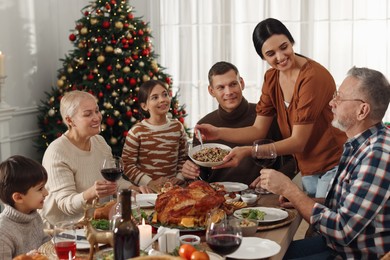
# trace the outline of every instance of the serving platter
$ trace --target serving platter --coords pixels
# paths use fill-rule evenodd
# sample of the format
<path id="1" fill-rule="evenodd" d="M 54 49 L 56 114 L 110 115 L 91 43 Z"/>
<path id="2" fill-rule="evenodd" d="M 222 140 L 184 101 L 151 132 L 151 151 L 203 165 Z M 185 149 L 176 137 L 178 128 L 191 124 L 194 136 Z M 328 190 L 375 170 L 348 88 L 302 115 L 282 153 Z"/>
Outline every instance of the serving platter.
<path id="1" fill-rule="evenodd" d="M 247 207 L 249 208 L 245 208 L 237 210 L 233 213 L 233 216 L 239 219 L 244 219 L 243 215 L 242 217 L 242 212 L 251 209 L 259 210 L 265 212 L 266 215 L 265 215 L 263 220 L 255 220 L 259 223 L 267 223 L 279 221 L 286 219 L 289 215 L 287 211 L 284 210 L 279 208 L 263 207 Z"/>

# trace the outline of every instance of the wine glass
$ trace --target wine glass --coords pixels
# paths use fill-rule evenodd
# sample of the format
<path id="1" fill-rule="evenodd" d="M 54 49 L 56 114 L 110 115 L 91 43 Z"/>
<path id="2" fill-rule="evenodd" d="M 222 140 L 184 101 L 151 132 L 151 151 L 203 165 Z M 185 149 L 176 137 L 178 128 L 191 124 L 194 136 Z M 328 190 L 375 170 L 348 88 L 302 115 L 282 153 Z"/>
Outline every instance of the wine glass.
<path id="1" fill-rule="evenodd" d="M 101 170 L 101 173 L 104 179 L 111 182 L 115 182 L 120 179 L 123 174 L 124 170 L 124 166 L 122 158 L 118 156 L 112 155 L 113 156 L 108 156 L 104 158 Z M 110 196 L 110 201 L 113 197 L 114 196 Z"/>
<path id="2" fill-rule="evenodd" d="M 276 148 L 274 144 L 274 141 L 270 139 L 260 139 L 254 141 L 252 147 L 252 157 L 257 165 L 262 167 L 263 168 L 267 168 L 275 163 L 277 156 Z M 255 188 L 257 189 L 255 190 L 261 194 L 265 194 L 270 193 L 266 190 L 261 188 Z"/>
<path id="3" fill-rule="evenodd" d="M 207 225 L 206 234 L 206 241 L 209 247 L 216 253 L 220 255 L 225 256 L 234 252 L 238 249 L 241 244 L 242 240 L 242 233 L 241 228 L 237 219 L 232 219 L 228 220 L 225 213 L 222 217 L 218 217 L 219 212 L 223 210 L 218 209 L 210 212 L 206 221 Z"/>

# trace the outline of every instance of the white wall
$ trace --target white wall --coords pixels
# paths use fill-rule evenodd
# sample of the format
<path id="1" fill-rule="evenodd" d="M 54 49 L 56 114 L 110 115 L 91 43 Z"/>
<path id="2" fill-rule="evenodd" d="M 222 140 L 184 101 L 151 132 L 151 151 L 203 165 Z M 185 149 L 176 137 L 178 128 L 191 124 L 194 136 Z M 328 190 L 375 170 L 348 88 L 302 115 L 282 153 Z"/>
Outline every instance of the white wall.
<path id="1" fill-rule="evenodd" d="M 0 50 L 5 56 L 5 68 L 7 77 L 2 87 L 4 99 L 0 106 L 0 157 L 1 161 L 15 154 L 25 155 L 35 159 L 39 158 L 33 145 L 33 139 L 39 135 L 39 129 L 37 125 L 38 106 L 41 100 L 46 100 L 44 92 L 50 90 L 57 80 L 57 70 L 63 66 L 60 59 L 65 57 L 66 53 L 74 48 L 68 39 L 70 32 L 75 27 L 75 21 L 81 18 L 81 9 L 89 4 L 89 0 L 0 0 Z M 142 16 L 150 2 L 142 1 L 129 2 L 135 8 L 135 16 Z"/>

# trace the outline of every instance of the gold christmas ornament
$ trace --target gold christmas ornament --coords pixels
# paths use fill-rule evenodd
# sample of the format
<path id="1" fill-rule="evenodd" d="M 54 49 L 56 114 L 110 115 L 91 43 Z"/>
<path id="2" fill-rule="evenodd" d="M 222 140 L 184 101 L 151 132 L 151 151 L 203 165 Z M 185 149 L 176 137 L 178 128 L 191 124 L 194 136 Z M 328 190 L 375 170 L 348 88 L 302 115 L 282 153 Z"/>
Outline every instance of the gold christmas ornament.
<path id="1" fill-rule="evenodd" d="M 115 109 L 114 114 L 117 118 L 120 114 L 121 113 L 117 110 L 116 111 Z"/>
<path id="2" fill-rule="evenodd" d="M 122 53 L 122 49 L 120 48 L 115 48 L 114 53 L 117 54 L 121 54 Z"/>
<path id="3" fill-rule="evenodd" d="M 130 67 L 129 66 L 125 66 L 123 69 L 123 72 L 126 73 L 130 72 Z"/>
<path id="4" fill-rule="evenodd" d="M 104 81 L 104 79 L 102 77 L 98 79 L 98 81 L 99 83 L 103 83 Z"/>
<path id="5" fill-rule="evenodd" d="M 117 62 L 116 67 L 118 70 L 121 69 L 121 65 L 118 63 Z"/>
<path id="6" fill-rule="evenodd" d="M 90 24 L 93 25 L 94 25 L 99 21 L 95 18 L 91 18 L 90 20 Z"/>
<path id="7" fill-rule="evenodd" d="M 73 68 L 72 67 L 68 67 L 67 70 L 67 71 L 70 75 L 73 71 Z"/>
<path id="8" fill-rule="evenodd" d="M 122 89 L 122 92 L 126 93 L 128 90 L 128 89 L 125 85 Z"/>
<path id="9" fill-rule="evenodd" d="M 117 144 L 117 139 L 115 137 L 111 137 L 110 142 L 110 143 L 114 145 Z"/>
<path id="10" fill-rule="evenodd" d="M 150 77 L 149 76 L 145 74 L 145 75 L 142 76 L 142 80 L 145 82 L 150 80 Z"/>
<path id="11" fill-rule="evenodd" d="M 121 122 L 120 120 L 118 123 L 119 126 L 122 126 L 123 124 L 122 120 Z"/>
<path id="12" fill-rule="evenodd" d="M 123 27 L 123 23 L 121 21 L 117 21 L 116 23 L 115 21 L 115 28 L 120 29 L 124 28 Z"/>
<path id="13" fill-rule="evenodd" d="M 88 29 L 86 27 L 82 27 L 84 28 L 81 28 L 80 33 L 82 35 L 84 35 L 88 33 Z"/>
<path id="14" fill-rule="evenodd" d="M 114 50 L 112 46 L 109 45 L 105 47 L 105 52 L 110 53 L 114 51 L 112 50 Z"/>
<path id="15" fill-rule="evenodd" d="M 102 64 L 105 60 L 105 56 L 101 55 L 100 54 L 97 58 L 97 62 L 100 64 Z"/>
<path id="16" fill-rule="evenodd" d="M 55 110 L 51 109 L 48 111 L 48 115 L 51 117 L 53 117 L 55 114 Z"/>
<path id="17" fill-rule="evenodd" d="M 57 80 L 57 86 L 61 88 L 62 87 L 64 86 L 64 81 L 62 79 L 58 79 L 60 80 Z"/>

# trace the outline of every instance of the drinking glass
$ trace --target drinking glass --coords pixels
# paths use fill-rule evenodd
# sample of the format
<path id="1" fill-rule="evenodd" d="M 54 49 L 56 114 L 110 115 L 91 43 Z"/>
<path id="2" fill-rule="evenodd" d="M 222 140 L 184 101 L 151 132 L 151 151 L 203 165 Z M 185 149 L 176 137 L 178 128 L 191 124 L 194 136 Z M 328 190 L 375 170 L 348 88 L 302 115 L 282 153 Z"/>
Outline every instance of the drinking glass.
<path id="1" fill-rule="evenodd" d="M 55 250 L 59 259 L 75 259 L 76 253 L 76 237 L 77 239 L 76 230 L 76 224 L 72 221 L 65 221 L 57 223 L 54 227 L 54 234 L 53 238 L 54 242 Z"/>
<path id="2" fill-rule="evenodd" d="M 120 179 L 124 171 L 124 167 L 122 158 L 118 156 L 107 156 L 103 161 L 101 172 L 102 176 L 108 181 L 114 182 Z"/>
<path id="3" fill-rule="evenodd" d="M 257 165 L 262 167 L 263 168 L 267 168 L 275 163 L 277 156 L 276 148 L 274 144 L 274 141 L 270 139 L 260 139 L 254 141 L 252 147 L 252 157 L 253 159 Z M 261 194 L 265 194 L 269 193 L 266 189 L 256 188 L 256 192 L 258 192 Z"/>
<path id="4" fill-rule="evenodd" d="M 238 249 L 241 244 L 242 240 L 242 233 L 241 228 L 237 219 L 232 219 L 228 220 L 225 214 L 225 216 L 219 219 L 216 214 L 221 214 L 214 211 L 208 214 L 207 222 L 206 237 L 206 241 L 209 247 L 216 253 L 220 255 L 225 256 L 234 252 Z"/>

